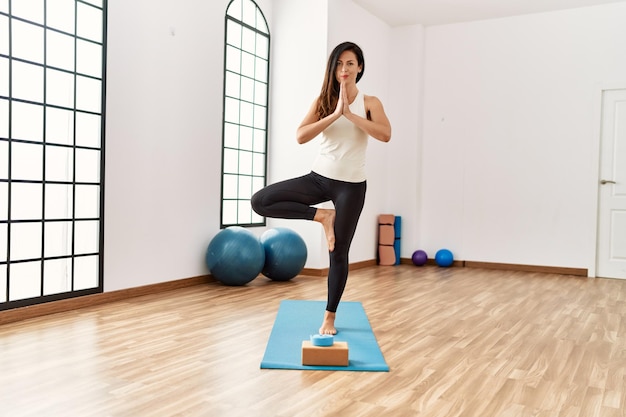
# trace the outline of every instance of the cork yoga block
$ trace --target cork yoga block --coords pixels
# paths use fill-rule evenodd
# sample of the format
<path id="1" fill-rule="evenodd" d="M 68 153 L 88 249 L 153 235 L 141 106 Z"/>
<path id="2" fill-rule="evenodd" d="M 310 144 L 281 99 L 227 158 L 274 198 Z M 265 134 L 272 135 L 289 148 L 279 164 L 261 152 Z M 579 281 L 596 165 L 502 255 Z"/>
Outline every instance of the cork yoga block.
<path id="1" fill-rule="evenodd" d="M 349 361 L 348 357 L 349 355 L 348 342 L 335 342 L 330 346 L 315 346 L 308 340 L 302 342 L 302 365 L 325 366 L 348 366 Z"/>

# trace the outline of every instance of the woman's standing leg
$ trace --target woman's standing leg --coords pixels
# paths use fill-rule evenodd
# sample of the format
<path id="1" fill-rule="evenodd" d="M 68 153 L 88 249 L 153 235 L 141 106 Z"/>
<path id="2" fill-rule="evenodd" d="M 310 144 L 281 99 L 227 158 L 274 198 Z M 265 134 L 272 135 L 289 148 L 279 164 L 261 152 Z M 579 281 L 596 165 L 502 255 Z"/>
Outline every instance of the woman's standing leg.
<path id="1" fill-rule="evenodd" d="M 328 277 L 328 298 L 326 310 L 323 322 L 319 332 L 323 334 L 335 334 L 336 330 L 334 326 L 335 314 L 347 282 L 349 263 L 349 251 L 364 204 L 366 191 L 366 182 L 358 183 L 351 183 L 330 180 L 331 184 L 330 189 L 336 213 L 334 228 L 335 238 L 335 249 L 329 253 L 330 259 L 330 265 Z"/>

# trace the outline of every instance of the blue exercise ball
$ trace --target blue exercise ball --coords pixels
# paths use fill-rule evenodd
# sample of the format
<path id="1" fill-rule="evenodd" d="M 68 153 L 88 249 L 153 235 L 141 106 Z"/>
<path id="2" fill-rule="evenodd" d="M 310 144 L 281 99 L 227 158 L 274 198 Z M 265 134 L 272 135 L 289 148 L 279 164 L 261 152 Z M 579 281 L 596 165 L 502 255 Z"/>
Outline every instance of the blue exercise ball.
<path id="1" fill-rule="evenodd" d="M 423 250 L 416 250 L 412 255 L 412 261 L 414 265 L 418 266 L 422 266 L 426 264 L 428 259 L 427 253 Z"/>
<path id="2" fill-rule="evenodd" d="M 251 231 L 239 226 L 231 226 L 220 231 L 211 241 L 206 252 L 206 263 L 211 273 L 216 279 L 224 284 L 232 286 L 237 286 L 244 285 L 256 278 L 263 268 L 265 261 L 265 252 L 259 240 Z"/>
<path id="3" fill-rule="evenodd" d="M 441 267 L 448 267 L 452 265 L 454 260 L 453 255 L 451 251 L 447 249 L 441 249 L 436 253 L 435 258 L 435 260 L 437 264 Z"/>
<path id="4" fill-rule="evenodd" d="M 265 251 L 265 263 L 261 273 L 271 279 L 277 281 L 286 281 L 291 279 L 301 272 L 306 262 L 307 256 L 307 248 L 305 243 L 299 234 L 289 228 L 280 227 L 267 230 L 261 235 L 260 241 Z"/>

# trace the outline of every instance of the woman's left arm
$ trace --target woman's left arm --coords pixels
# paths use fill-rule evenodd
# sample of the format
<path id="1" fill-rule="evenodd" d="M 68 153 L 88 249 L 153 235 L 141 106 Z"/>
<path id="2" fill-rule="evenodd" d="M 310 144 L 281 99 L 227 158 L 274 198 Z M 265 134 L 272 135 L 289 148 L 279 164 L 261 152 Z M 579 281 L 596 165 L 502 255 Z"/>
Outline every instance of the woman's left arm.
<path id="1" fill-rule="evenodd" d="M 367 118 L 360 117 L 349 111 L 349 106 L 345 106 L 343 114 L 346 118 L 354 123 L 358 127 L 364 131 L 370 136 L 383 142 L 389 142 L 391 138 L 391 125 L 386 115 L 381 101 L 376 96 L 365 96 L 365 107 Z"/>

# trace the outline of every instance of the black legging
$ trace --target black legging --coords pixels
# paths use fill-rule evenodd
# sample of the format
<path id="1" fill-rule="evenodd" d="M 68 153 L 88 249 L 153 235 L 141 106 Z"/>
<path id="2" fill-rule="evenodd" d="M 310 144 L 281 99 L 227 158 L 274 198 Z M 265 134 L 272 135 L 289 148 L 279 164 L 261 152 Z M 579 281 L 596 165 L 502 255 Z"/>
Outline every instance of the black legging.
<path id="1" fill-rule="evenodd" d="M 366 182 L 354 183 L 330 179 L 313 172 L 306 175 L 273 184 L 268 186 L 254 194 L 251 201 L 253 209 L 259 214 L 266 217 L 313 220 L 317 209 L 311 206 L 328 201 L 333 201 L 336 213 L 334 228 L 335 234 L 335 246 L 333 251 L 329 253 L 330 263 L 328 278 L 328 288 L 327 311 L 336 312 L 338 306 L 347 282 L 349 265 L 348 253 L 364 203 L 366 191 Z"/>

